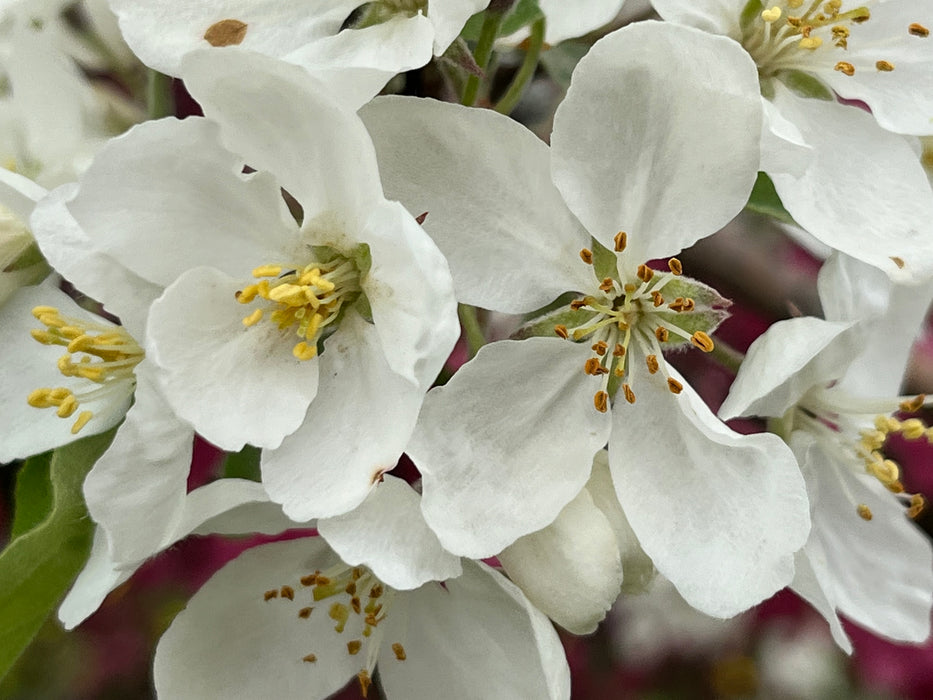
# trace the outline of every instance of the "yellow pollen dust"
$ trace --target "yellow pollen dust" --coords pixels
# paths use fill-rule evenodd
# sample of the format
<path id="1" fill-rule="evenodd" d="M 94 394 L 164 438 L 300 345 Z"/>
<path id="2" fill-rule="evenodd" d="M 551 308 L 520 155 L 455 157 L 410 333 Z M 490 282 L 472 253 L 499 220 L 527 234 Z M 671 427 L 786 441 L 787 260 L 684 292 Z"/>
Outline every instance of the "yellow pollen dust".
<path id="1" fill-rule="evenodd" d="M 260 298 L 270 303 L 266 308 L 256 308 L 242 320 L 244 327 L 251 328 L 266 319 L 284 331 L 293 329 L 298 339 L 292 350 L 293 356 L 300 361 L 312 360 L 318 353 L 318 342 L 330 324 L 337 320 L 344 305 L 352 302 L 360 295 L 359 272 L 350 260 L 338 256 L 329 263 L 314 262 L 299 268 L 290 268 L 277 264 L 268 264 L 257 267 L 251 273 L 258 281 L 237 292 L 236 299 L 240 304 L 248 304 Z"/>
<path id="2" fill-rule="evenodd" d="M 78 414 L 71 428 L 71 434 L 78 434 L 95 415 L 90 411 L 77 412 L 82 403 L 105 396 L 117 383 L 135 382 L 134 368 L 144 359 L 144 351 L 123 327 L 63 316 L 57 308 L 49 306 L 36 306 L 31 313 L 46 328 L 30 330 L 31 338 L 44 345 L 57 345 L 65 348 L 67 352 L 56 361 L 57 370 L 65 377 L 91 382 L 90 388 L 81 388 L 76 392 L 66 387 L 40 388 L 33 391 L 27 396 L 27 403 L 36 408 L 56 408 L 56 415 L 61 418 L 69 418 Z"/>

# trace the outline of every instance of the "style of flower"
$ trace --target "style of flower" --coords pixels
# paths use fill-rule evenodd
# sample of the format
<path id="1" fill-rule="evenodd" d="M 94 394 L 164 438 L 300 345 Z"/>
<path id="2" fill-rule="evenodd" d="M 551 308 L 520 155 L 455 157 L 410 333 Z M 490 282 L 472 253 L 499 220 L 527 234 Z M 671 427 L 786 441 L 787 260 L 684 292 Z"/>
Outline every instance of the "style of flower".
<path id="1" fill-rule="evenodd" d="M 301 521 L 345 512 L 357 506 L 403 451 L 427 391 L 460 333 L 447 263 L 413 217 L 399 204 L 384 199 L 372 144 L 357 116 L 339 105 L 302 68 L 233 47 L 222 54 L 209 50 L 190 55 L 186 64 L 187 84 L 208 117 L 148 122 L 107 144 L 66 206 L 96 246 L 119 267 L 164 290 L 151 309 L 146 330 L 146 351 L 159 369 L 159 386 L 176 413 L 209 441 L 235 452 L 248 443 L 263 448 L 263 483 L 291 517 Z M 289 211 L 281 190 L 287 191 L 298 218 Z"/>
<path id="2" fill-rule="evenodd" d="M 933 26 L 933 5 L 905 0 L 774 0 L 652 0 L 655 7 L 665 19 L 729 37 L 742 45 L 758 72 L 765 115 L 760 168 L 770 176 L 785 208 L 804 229 L 831 247 L 886 271 L 894 280 L 915 282 L 933 276 L 933 192 L 917 160 L 913 143 L 899 134 L 920 135 L 933 133 L 933 54 L 929 49 L 929 28 Z M 863 102 L 871 112 L 841 103 L 836 97 Z M 734 60 L 724 54 L 721 61 Z"/>
<path id="3" fill-rule="evenodd" d="M 470 16 L 484 9 L 490 0 L 381 0 L 372 3 L 359 0 L 318 0 L 312 5 L 263 0 L 246 4 L 228 0 L 180 0 L 172 3 L 161 0 L 117 0 L 111 3 L 128 44 L 146 65 L 167 74 L 183 77 L 182 56 L 199 48 L 236 45 L 302 66 L 355 109 L 373 97 L 394 74 L 423 66 L 450 46 Z"/>
<path id="4" fill-rule="evenodd" d="M 904 514 L 916 515 L 924 506 L 922 497 L 905 495 L 898 465 L 882 453 L 887 437 L 897 434 L 909 440 L 933 438 L 933 431 L 916 418 L 900 420 L 891 415 L 899 411 L 917 412 L 925 398 L 897 396 L 911 345 L 933 296 L 931 285 L 918 288 L 893 286 L 881 272 L 837 253 L 821 270 L 819 283 L 826 320 L 803 317 L 778 322 L 753 343 L 720 414 L 725 418 L 743 415 L 775 416 L 774 428 L 787 437 L 807 482 L 813 527 L 807 544 L 797 556 L 796 576 L 792 587 L 829 620 L 835 640 L 847 651 L 853 649 L 836 616 L 838 612 L 874 632 L 898 640 L 918 642 L 928 638 L 933 597 L 933 550 L 926 536 Z"/>
<path id="5" fill-rule="evenodd" d="M 474 558 L 495 554 L 522 536 L 548 526 L 588 482 L 594 454 L 609 442 L 609 464 L 617 497 L 644 551 L 692 604 L 712 614 L 728 616 L 761 600 L 791 580 L 793 553 L 804 543 L 809 525 L 804 486 L 791 454 L 774 435 L 741 436 L 727 429 L 663 357 L 664 349 L 695 346 L 712 350 L 711 332 L 721 319 L 721 297 L 708 287 L 683 277 L 680 263 L 672 257 L 663 272 L 644 263 L 673 254 L 726 224 L 744 205 L 756 171 L 760 100 L 747 93 L 758 80 L 750 63 L 730 62 L 727 76 L 707 62 L 721 51 L 742 54 L 731 41 L 673 25 L 645 23 L 626 28 L 599 41 L 577 67 L 568 95 L 557 111 L 550 149 L 514 122 L 487 112 L 418 99 L 380 98 L 361 112 L 375 141 L 387 190 L 413 210 L 429 211 L 425 226 L 449 260 L 459 298 L 466 303 L 510 313 L 528 313 L 560 297 L 559 307 L 531 330 L 547 336 L 498 342 L 485 347 L 444 386 L 429 393 L 409 451 L 423 475 L 425 517 L 448 550 Z"/>

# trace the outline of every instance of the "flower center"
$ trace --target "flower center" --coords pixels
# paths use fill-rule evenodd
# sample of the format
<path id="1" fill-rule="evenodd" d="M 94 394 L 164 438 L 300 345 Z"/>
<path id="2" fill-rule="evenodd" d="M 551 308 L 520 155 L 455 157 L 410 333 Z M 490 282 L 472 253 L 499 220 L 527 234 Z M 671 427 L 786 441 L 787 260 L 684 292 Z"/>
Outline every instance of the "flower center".
<path id="1" fill-rule="evenodd" d="M 302 266 L 282 264 L 269 264 L 258 267 L 251 272 L 260 282 L 249 285 L 236 293 L 236 300 L 242 304 L 249 304 L 260 298 L 267 303 L 254 309 L 243 321 L 244 326 L 251 328 L 265 318 L 285 332 L 292 331 L 300 340 L 293 346 L 293 355 L 302 362 L 317 357 L 322 342 L 336 327 L 345 309 L 363 297 L 360 284 L 361 272 L 358 260 L 349 258 L 326 248 L 319 248 L 315 259 Z"/>
<path id="2" fill-rule="evenodd" d="M 669 272 L 659 272 L 641 263 L 633 274 L 624 273 L 617 256 L 626 248 L 627 235 L 620 231 L 615 238 L 615 254 L 595 244 L 596 253 L 586 248 L 580 251 L 580 258 L 597 271 L 598 258 L 612 257 L 614 265 L 602 279 L 597 275 L 599 293 L 582 296 L 570 303 L 571 317 L 578 325 L 556 324 L 553 331 L 560 337 L 578 342 L 589 341 L 594 354 L 584 364 L 585 373 L 602 378 L 600 389 L 594 395 L 594 407 L 602 413 L 608 410 L 610 400 L 620 388 L 627 402 L 633 404 L 636 399 L 629 365 L 634 347 L 642 353 L 649 373 L 664 376 L 668 390 L 675 394 L 682 392 L 682 384 L 669 375 L 662 351 L 691 344 L 705 352 L 712 352 L 715 344 L 708 334 L 725 318 L 722 308 L 729 303 L 700 283 L 682 277 L 682 265 L 676 257 L 668 261 Z"/>
<path id="3" fill-rule="evenodd" d="M 35 408 L 57 408 L 57 416 L 68 419 L 77 412 L 81 404 L 117 393 L 128 395 L 135 386 L 135 368 L 145 357 L 144 351 L 123 327 L 64 316 L 55 308 L 48 306 L 37 306 L 31 312 L 46 329 L 33 329 L 30 334 L 37 341 L 46 345 L 60 345 L 68 350 L 58 361 L 57 368 L 64 377 L 77 378 L 78 382 L 73 389 L 63 387 L 35 389 L 26 400 Z M 93 412 L 86 410 L 80 412 L 70 431 L 76 435 L 94 416 Z"/>
<path id="4" fill-rule="evenodd" d="M 364 567 L 351 567 L 339 564 L 324 572 L 317 571 L 301 577 L 296 586 L 286 585 L 265 591 L 263 595 L 264 601 L 285 600 L 301 603 L 300 598 L 305 597 L 310 604 L 299 609 L 296 617 L 301 620 L 308 620 L 315 611 L 315 604 L 329 600 L 327 614 L 335 623 L 334 631 L 339 634 L 347 634 L 353 638 L 346 642 L 347 653 L 353 657 L 363 652 L 363 667 L 357 676 L 364 698 L 371 683 L 371 674 L 375 666 L 382 637 L 379 626 L 385 618 L 396 592 L 379 581 L 372 572 Z M 391 647 L 398 662 L 406 660 L 406 653 L 401 643 L 395 641 Z M 301 659 L 306 663 L 317 663 L 317 654 L 309 653 Z"/>

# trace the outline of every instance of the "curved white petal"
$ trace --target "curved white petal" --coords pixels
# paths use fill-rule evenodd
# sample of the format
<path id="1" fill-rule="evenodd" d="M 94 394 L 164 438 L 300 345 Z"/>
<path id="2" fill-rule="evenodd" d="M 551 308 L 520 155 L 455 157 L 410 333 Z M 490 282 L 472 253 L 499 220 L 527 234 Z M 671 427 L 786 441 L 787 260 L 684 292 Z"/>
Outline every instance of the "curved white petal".
<path id="1" fill-rule="evenodd" d="M 557 623 L 574 634 L 588 634 L 594 631 L 619 595 L 623 578 L 623 569 L 615 533 L 607 518 L 596 505 L 588 489 L 583 489 L 560 513 L 552 523 L 543 529 L 520 538 L 497 556 L 513 583 L 517 584 L 536 607 Z"/>
<path id="2" fill-rule="evenodd" d="M 474 558 L 494 555 L 519 537 L 547 526 L 584 486 L 591 469 L 593 455 L 608 439 L 609 417 L 593 408 L 593 395 L 599 387 L 598 380 L 585 374 L 582 367 L 590 348 L 559 339 L 535 338 L 521 341 L 503 341 L 487 345 L 444 386 L 428 393 L 419 422 L 407 451 L 423 475 L 422 509 L 428 523 L 449 551 Z"/>
<path id="3" fill-rule="evenodd" d="M 131 577 L 134 569 L 122 570 L 114 564 L 109 554 L 107 536 L 99 527 L 95 532 L 91 551 L 87 562 L 75 580 L 66 596 L 60 605 L 57 614 L 65 629 L 70 630 L 80 624 L 97 610 L 109 593 Z"/>
<path id="4" fill-rule="evenodd" d="M 485 9 L 489 4 L 490 0 L 431 0 L 428 5 L 428 17 L 434 28 L 434 54 L 438 56 L 442 55 L 458 36 L 469 18 L 473 15 Z"/>
<path id="5" fill-rule="evenodd" d="M 739 416 L 756 416 L 780 417 L 814 386 L 826 385 L 844 375 L 849 364 L 861 350 L 863 330 L 855 321 L 832 322 L 810 317 L 801 317 L 778 321 L 752 343 L 726 399 L 719 410 L 719 415 L 724 421 Z"/>
<path id="6" fill-rule="evenodd" d="M 762 98 L 761 102 L 764 120 L 762 125 L 760 170 L 767 172 L 782 172 L 798 177 L 804 174 L 813 155 L 813 149 L 806 141 L 795 124 L 784 117 L 770 100 Z"/>
<path id="7" fill-rule="evenodd" d="M 840 619 L 822 587 L 812 562 L 804 549 L 795 554 L 795 576 L 789 588 L 813 606 L 816 611 L 826 619 L 830 627 L 831 635 L 838 646 L 847 654 L 853 654 L 853 645 L 843 627 Z"/>
<path id="8" fill-rule="evenodd" d="M 342 319 L 340 329 L 326 341 L 320 360 L 320 387 L 300 427 L 282 442 L 278 449 L 264 451 L 262 457 L 263 482 L 273 500 L 282 504 L 287 515 L 299 521 L 340 515 L 356 508 L 385 473 L 392 469 L 404 450 L 417 419 L 424 392 L 391 370 L 386 363 L 380 342 L 372 326 L 351 311 Z"/>
<path id="9" fill-rule="evenodd" d="M 592 270 L 580 261 L 579 250 L 590 245 L 590 237 L 567 208 L 550 178 L 548 147 L 528 130 L 498 113 L 425 99 L 397 96 L 378 98 L 360 111 L 375 144 L 387 198 L 400 200 L 413 215 L 428 213 L 423 225 L 449 261 L 458 298 L 465 303 L 511 313 L 528 312 L 541 307 L 566 291 L 581 291 L 593 286 Z"/>
<path id="10" fill-rule="evenodd" d="M 209 118 L 220 124 L 222 141 L 253 168 L 274 173 L 279 183 L 302 205 L 306 222 L 325 212 L 357 229 L 371 206 L 383 198 L 374 148 L 363 125 L 351 110 L 338 104 L 317 81 L 301 68 L 264 56 L 231 48 L 220 52 L 209 50 L 192 53 L 184 62 L 186 84 Z"/>
<path id="11" fill-rule="evenodd" d="M 739 435 L 719 421 L 685 381 L 682 394 L 675 396 L 663 385 L 641 389 L 635 405 L 615 406 L 609 456 L 615 489 L 623 509 L 646 552 L 661 574 L 673 582 L 684 599 L 703 613 L 725 618 L 751 607 L 789 583 L 793 575 L 793 554 L 805 543 L 810 525 L 806 489 L 791 451 L 775 434 Z M 634 362 L 636 388 L 656 379 Z"/>
<path id="12" fill-rule="evenodd" d="M 420 497 L 407 483 L 400 479 L 387 475 L 382 483 L 377 485 L 363 503 L 352 512 L 337 517 L 318 520 L 318 531 L 342 560 L 351 565 L 365 565 L 382 581 L 396 590 L 414 589 L 429 581 L 440 581 L 459 576 L 462 572 L 460 559 L 444 550 L 435 535 L 428 527 L 420 511 Z"/>
<path id="13" fill-rule="evenodd" d="M 47 194 L 48 190 L 22 175 L 10 171 L 5 168 L 0 168 L 0 203 L 11 210 L 23 221 L 27 221 L 37 202 Z"/>
<path id="14" fill-rule="evenodd" d="M 159 642 L 154 665 L 155 686 L 160 698 L 215 698 L 248 697 L 289 700 L 296 697 L 325 698 L 342 686 L 360 670 L 360 659 L 347 653 L 346 644 L 358 630 L 339 635 L 327 613 L 328 602 L 315 606 L 309 589 L 301 587 L 301 577 L 340 562 L 320 538 L 307 538 L 259 546 L 249 550 L 220 570 L 195 594 Z M 294 600 L 280 596 L 264 601 L 264 592 L 285 586 L 293 588 Z M 315 609 L 304 619 L 298 613 L 304 606 Z M 302 661 L 309 653 L 317 657 L 315 662 Z"/>
<path id="15" fill-rule="evenodd" d="M 255 267 L 269 262 L 270 252 L 279 250 L 295 239 L 297 226 L 288 214 L 277 183 L 266 173 L 242 174 L 244 159 L 221 148 L 217 126 L 205 119 L 192 117 L 181 121 L 166 119 L 144 123 L 107 143 L 83 177 L 78 191 L 67 207 L 97 250 L 110 256 L 137 275 L 165 287 L 186 270 L 206 264 L 231 274 L 246 274 Z"/>
<path id="16" fill-rule="evenodd" d="M 896 281 L 915 282 L 933 275 L 933 190 L 910 144 L 904 137 L 884 131 L 862 110 L 836 103 L 798 97 L 779 84 L 775 84 L 775 104 L 785 117 L 795 123 L 815 152 L 807 171 L 800 177 L 778 172 L 769 172 L 781 201 L 796 221 L 816 238 L 838 250 L 880 268 Z"/>
<path id="17" fill-rule="evenodd" d="M 202 267 L 187 271 L 152 305 L 148 325 L 148 356 L 159 366 L 163 394 L 179 416 L 191 424 L 206 439 L 226 450 L 237 451 L 245 444 L 274 448 L 301 425 L 308 406 L 317 393 L 318 358 L 302 363 L 291 354 L 296 339 L 265 319 L 252 327 L 244 327 L 242 320 L 251 310 L 235 301 L 235 293 L 244 286 L 217 269 Z"/>
<path id="18" fill-rule="evenodd" d="M 360 284 L 370 304 L 376 330 L 389 366 L 397 373 L 425 391 L 430 387 L 453 348 L 460 334 L 457 306 L 447 262 L 433 242 L 406 210 L 398 202 L 384 202 L 373 209 L 360 238 L 369 245 L 372 257 L 372 268 Z"/>
<path id="19" fill-rule="evenodd" d="M 744 207 L 757 174 L 762 117 L 756 65 L 736 42 L 679 25 L 639 21 L 601 39 L 577 65 L 569 91 L 555 114 L 552 142 L 552 177 L 572 210 L 595 238 L 612 249 L 614 236 L 621 230 L 628 232 L 628 255 L 633 267 L 649 259 L 670 256 L 724 226 Z"/>
<path id="20" fill-rule="evenodd" d="M 739 22 L 742 6 L 738 0 L 651 0 L 651 4 L 664 20 L 695 27 L 707 32 L 729 36 L 738 40 L 742 35 Z"/>
<path id="21" fill-rule="evenodd" d="M 444 695 L 454 698 L 482 698 L 486 700 L 510 700 L 516 698 L 538 698 L 550 700 L 564 700 L 570 697 L 569 670 L 559 638 L 548 620 L 524 597 L 519 589 L 504 577 L 481 563 L 465 561 L 463 575 L 440 586 L 432 582 L 406 595 L 409 611 L 407 619 L 387 618 L 386 642 L 383 646 L 378 667 L 387 696 L 391 698 L 435 698 L 441 688 Z M 398 661 L 388 648 L 390 641 L 403 644 L 406 660 Z"/>
<path id="22" fill-rule="evenodd" d="M 624 4 L 624 0 L 580 0 L 570 3 L 560 0 L 539 0 L 539 5 L 546 18 L 545 42 L 552 45 L 571 38 L 580 37 L 609 23 L 616 17 Z"/>

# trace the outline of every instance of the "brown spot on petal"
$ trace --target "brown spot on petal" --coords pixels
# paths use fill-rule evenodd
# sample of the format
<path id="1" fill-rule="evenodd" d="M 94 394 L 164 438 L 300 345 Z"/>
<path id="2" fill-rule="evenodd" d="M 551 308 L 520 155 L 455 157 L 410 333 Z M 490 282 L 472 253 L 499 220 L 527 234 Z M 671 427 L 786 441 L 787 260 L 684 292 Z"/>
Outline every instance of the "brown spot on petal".
<path id="1" fill-rule="evenodd" d="M 222 47 L 240 44 L 245 37 L 247 30 L 247 24 L 241 21 L 234 19 L 225 19 L 211 25 L 202 37 L 214 47 Z"/>
<path id="2" fill-rule="evenodd" d="M 891 256 L 890 258 L 895 264 L 899 269 L 904 269 L 905 263 L 903 259 L 897 256 Z"/>

